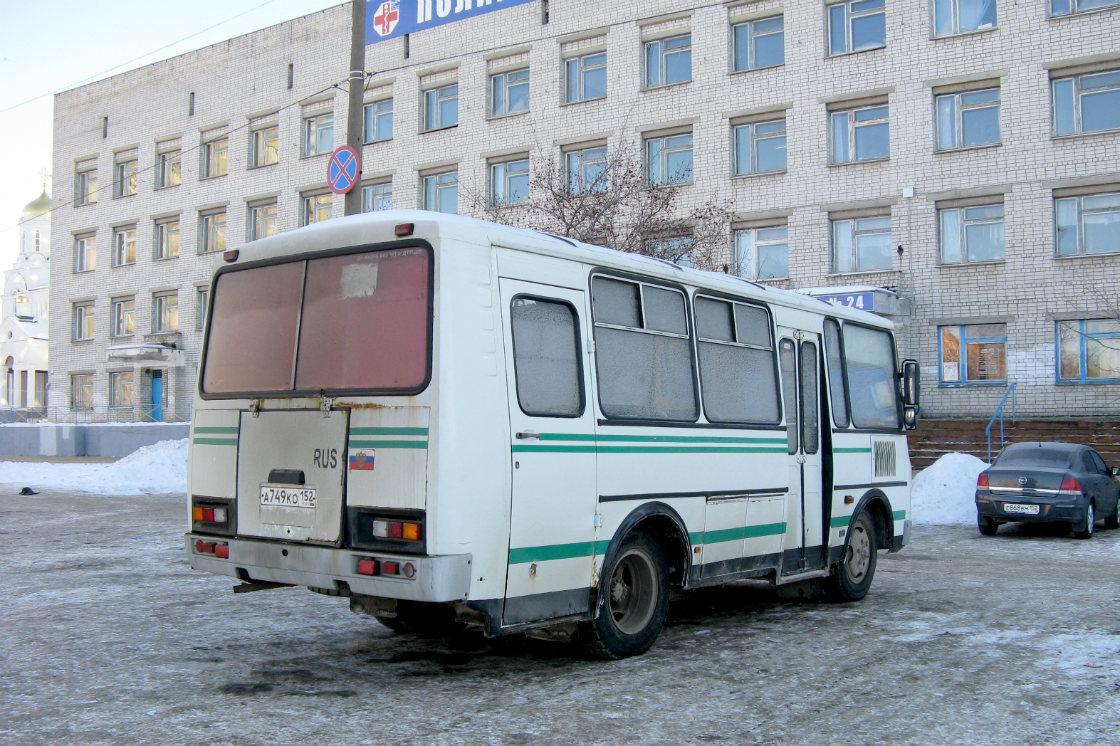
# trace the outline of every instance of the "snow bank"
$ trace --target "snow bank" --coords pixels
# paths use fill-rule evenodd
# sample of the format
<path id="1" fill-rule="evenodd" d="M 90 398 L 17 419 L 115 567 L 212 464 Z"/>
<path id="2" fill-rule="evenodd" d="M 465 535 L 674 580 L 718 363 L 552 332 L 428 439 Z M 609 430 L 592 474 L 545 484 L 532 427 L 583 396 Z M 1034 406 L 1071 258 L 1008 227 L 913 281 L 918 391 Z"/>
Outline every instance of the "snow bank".
<path id="1" fill-rule="evenodd" d="M 938 459 L 934 464 L 920 472 L 914 479 L 912 485 L 912 512 L 915 523 L 928 525 L 969 524 L 976 522 L 975 491 L 977 475 L 989 465 L 975 456 L 959 453 L 950 453 Z"/>
<path id="2" fill-rule="evenodd" d="M 6 485 L 3 491 L 15 490 L 27 486 L 36 490 L 73 491 L 110 495 L 127 495 L 177 493 L 186 493 L 186 471 L 188 439 L 163 441 L 144 447 L 113 463 L 92 464 L 88 463 L 56 463 L 0 462 L 0 484 Z"/>

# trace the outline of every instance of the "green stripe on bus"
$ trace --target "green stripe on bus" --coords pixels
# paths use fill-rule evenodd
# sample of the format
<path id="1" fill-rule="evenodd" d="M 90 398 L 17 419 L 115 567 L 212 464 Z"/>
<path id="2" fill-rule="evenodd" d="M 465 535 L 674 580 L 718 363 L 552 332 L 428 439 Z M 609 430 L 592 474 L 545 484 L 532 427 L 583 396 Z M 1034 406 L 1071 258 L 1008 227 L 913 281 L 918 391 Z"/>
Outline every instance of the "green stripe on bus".
<path id="1" fill-rule="evenodd" d="M 851 514 L 846 516 L 832 517 L 830 524 L 830 528 L 842 528 L 848 526 L 852 518 Z M 906 517 L 906 511 L 901 510 L 892 512 L 892 520 L 895 521 L 904 520 Z"/>
<path id="2" fill-rule="evenodd" d="M 213 427 L 199 426 L 194 429 L 195 434 L 238 434 L 239 430 L 238 426 L 226 427 Z"/>
<path id="3" fill-rule="evenodd" d="M 557 545 L 517 548 L 510 548 L 508 564 L 520 564 L 529 562 L 588 557 L 604 554 L 609 546 L 610 541 L 591 541 Z"/>
<path id="4" fill-rule="evenodd" d="M 690 454 L 715 453 L 786 453 L 786 448 L 752 447 L 671 446 L 666 447 L 644 446 L 615 446 L 599 445 L 579 446 L 516 445 L 512 446 L 513 452 L 556 452 L 579 453 L 686 453 Z"/>
<path id="5" fill-rule="evenodd" d="M 428 436 L 429 432 L 427 428 L 402 427 L 355 427 L 350 429 L 350 433 L 351 437 L 356 436 L 420 436 L 424 437 Z"/>
<path id="6" fill-rule="evenodd" d="M 785 533 L 787 524 L 784 522 L 780 523 L 767 524 L 701 532 L 690 534 L 690 542 L 695 545 L 700 544 L 713 544 L 767 536 L 781 535 Z"/>
<path id="7" fill-rule="evenodd" d="M 232 446 L 236 447 L 238 444 L 238 439 L 206 438 L 196 438 L 192 441 L 196 445 Z"/>
<path id="8" fill-rule="evenodd" d="M 371 448 L 394 449 L 427 449 L 428 445 L 427 441 L 376 440 L 375 440 L 350 440 L 348 444 L 350 448 Z"/>
<path id="9" fill-rule="evenodd" d="M 834 448 L 833 451 L 835 453 L 872 453 L 871 448 Z"/>
<path id="10" fill-rule="evenodd" d="M 767 443 L 787 445 L 787 438 L 720 437 L 716 436 L 642 436 L 543 433 L 539 436 L 541 441 L 575 441 L 656 443 L 758 443 L 763 444 Z"/>
<path id="11" fill-rule="evenodd" d="M 893 520 L 897 521 L 901 520 L 905 520 L 906 516 L 906 511 L 901 510 L 899 511 L 894 511 L 892 515 Z"/>

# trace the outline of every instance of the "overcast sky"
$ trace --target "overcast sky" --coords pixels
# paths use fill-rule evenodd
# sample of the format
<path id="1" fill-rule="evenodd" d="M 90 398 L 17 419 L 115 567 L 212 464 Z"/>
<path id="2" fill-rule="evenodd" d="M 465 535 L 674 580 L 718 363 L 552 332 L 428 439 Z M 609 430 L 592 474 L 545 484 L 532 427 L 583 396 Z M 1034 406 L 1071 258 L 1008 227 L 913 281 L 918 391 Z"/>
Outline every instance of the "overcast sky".
<path id="1" fill-rule="evenodd" d="M 75 0 L 0 0 L 0 271 L 9 268 L 18 251 L 18 222 L 22 208 L 42 192 L 44 171 L 48 173 L 47 190 L 55 198 L 49 175 L 52 167 L 52 110 L 54 93 L 336 5 L 342 0 L 110 0 L 101 3 Z"/>

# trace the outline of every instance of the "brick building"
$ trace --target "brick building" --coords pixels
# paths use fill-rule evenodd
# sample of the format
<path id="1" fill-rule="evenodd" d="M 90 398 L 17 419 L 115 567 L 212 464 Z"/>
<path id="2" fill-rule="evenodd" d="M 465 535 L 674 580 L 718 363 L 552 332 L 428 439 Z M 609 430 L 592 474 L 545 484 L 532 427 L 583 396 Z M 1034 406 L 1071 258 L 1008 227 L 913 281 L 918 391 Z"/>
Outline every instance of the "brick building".
<path id="1" fill-rule="evenodd" d="M 1042 417 L 1114 415 L 1120 405 L 1120 301 L 1112 288 L 1120 262 L 1120 0 L 848 0 L 758 0 L 742 2 L 538 0 L 368 46 L 363 189 L 364 208 L 415 207 L 469 212 L 466 193 L 515 202 L 523 198 L 530 170 L 551 158 L 565 165 L 576 189 L 614 148 L 641 151 L 652 181 L 683 179 L 685 204 L 730 203 L 726 263 L 730 270 L 763 282 L 872 306 L 897 321 L 902 352 L 922 361 L 925 415 L 985 418 L 1015 382 L 1020 414 Z M 344 140 L 350 6 L 343 5 L 60 94 L 55 100 L 55 202 L 52 274 L 50 406 L 92 416 L 187 418 L 198 361 L 207 282 L 222 253 L 256 237 L 342 214 L 342 200 L 326 188 L 327 154 Z"/>

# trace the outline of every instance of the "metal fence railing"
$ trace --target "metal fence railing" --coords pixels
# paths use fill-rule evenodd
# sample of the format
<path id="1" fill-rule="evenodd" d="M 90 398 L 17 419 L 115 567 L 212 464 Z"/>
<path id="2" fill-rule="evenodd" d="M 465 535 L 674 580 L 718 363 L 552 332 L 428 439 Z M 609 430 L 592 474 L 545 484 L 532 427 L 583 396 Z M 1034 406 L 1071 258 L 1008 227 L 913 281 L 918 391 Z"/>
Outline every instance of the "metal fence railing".
<path id="1" fill-rule="evenodd" d="M 185 422 L 191 419 L 191 405 L 187 404 L 174 407 L 167 406 L 156 408 L 149 406 L 134 406 L 73 409 L 68 407 L 36 407 L 26 408 L 8 407 L 0 408 L 0 424 L 31 423 L 76 424 L 115 423 L 172 422 Z"/>

